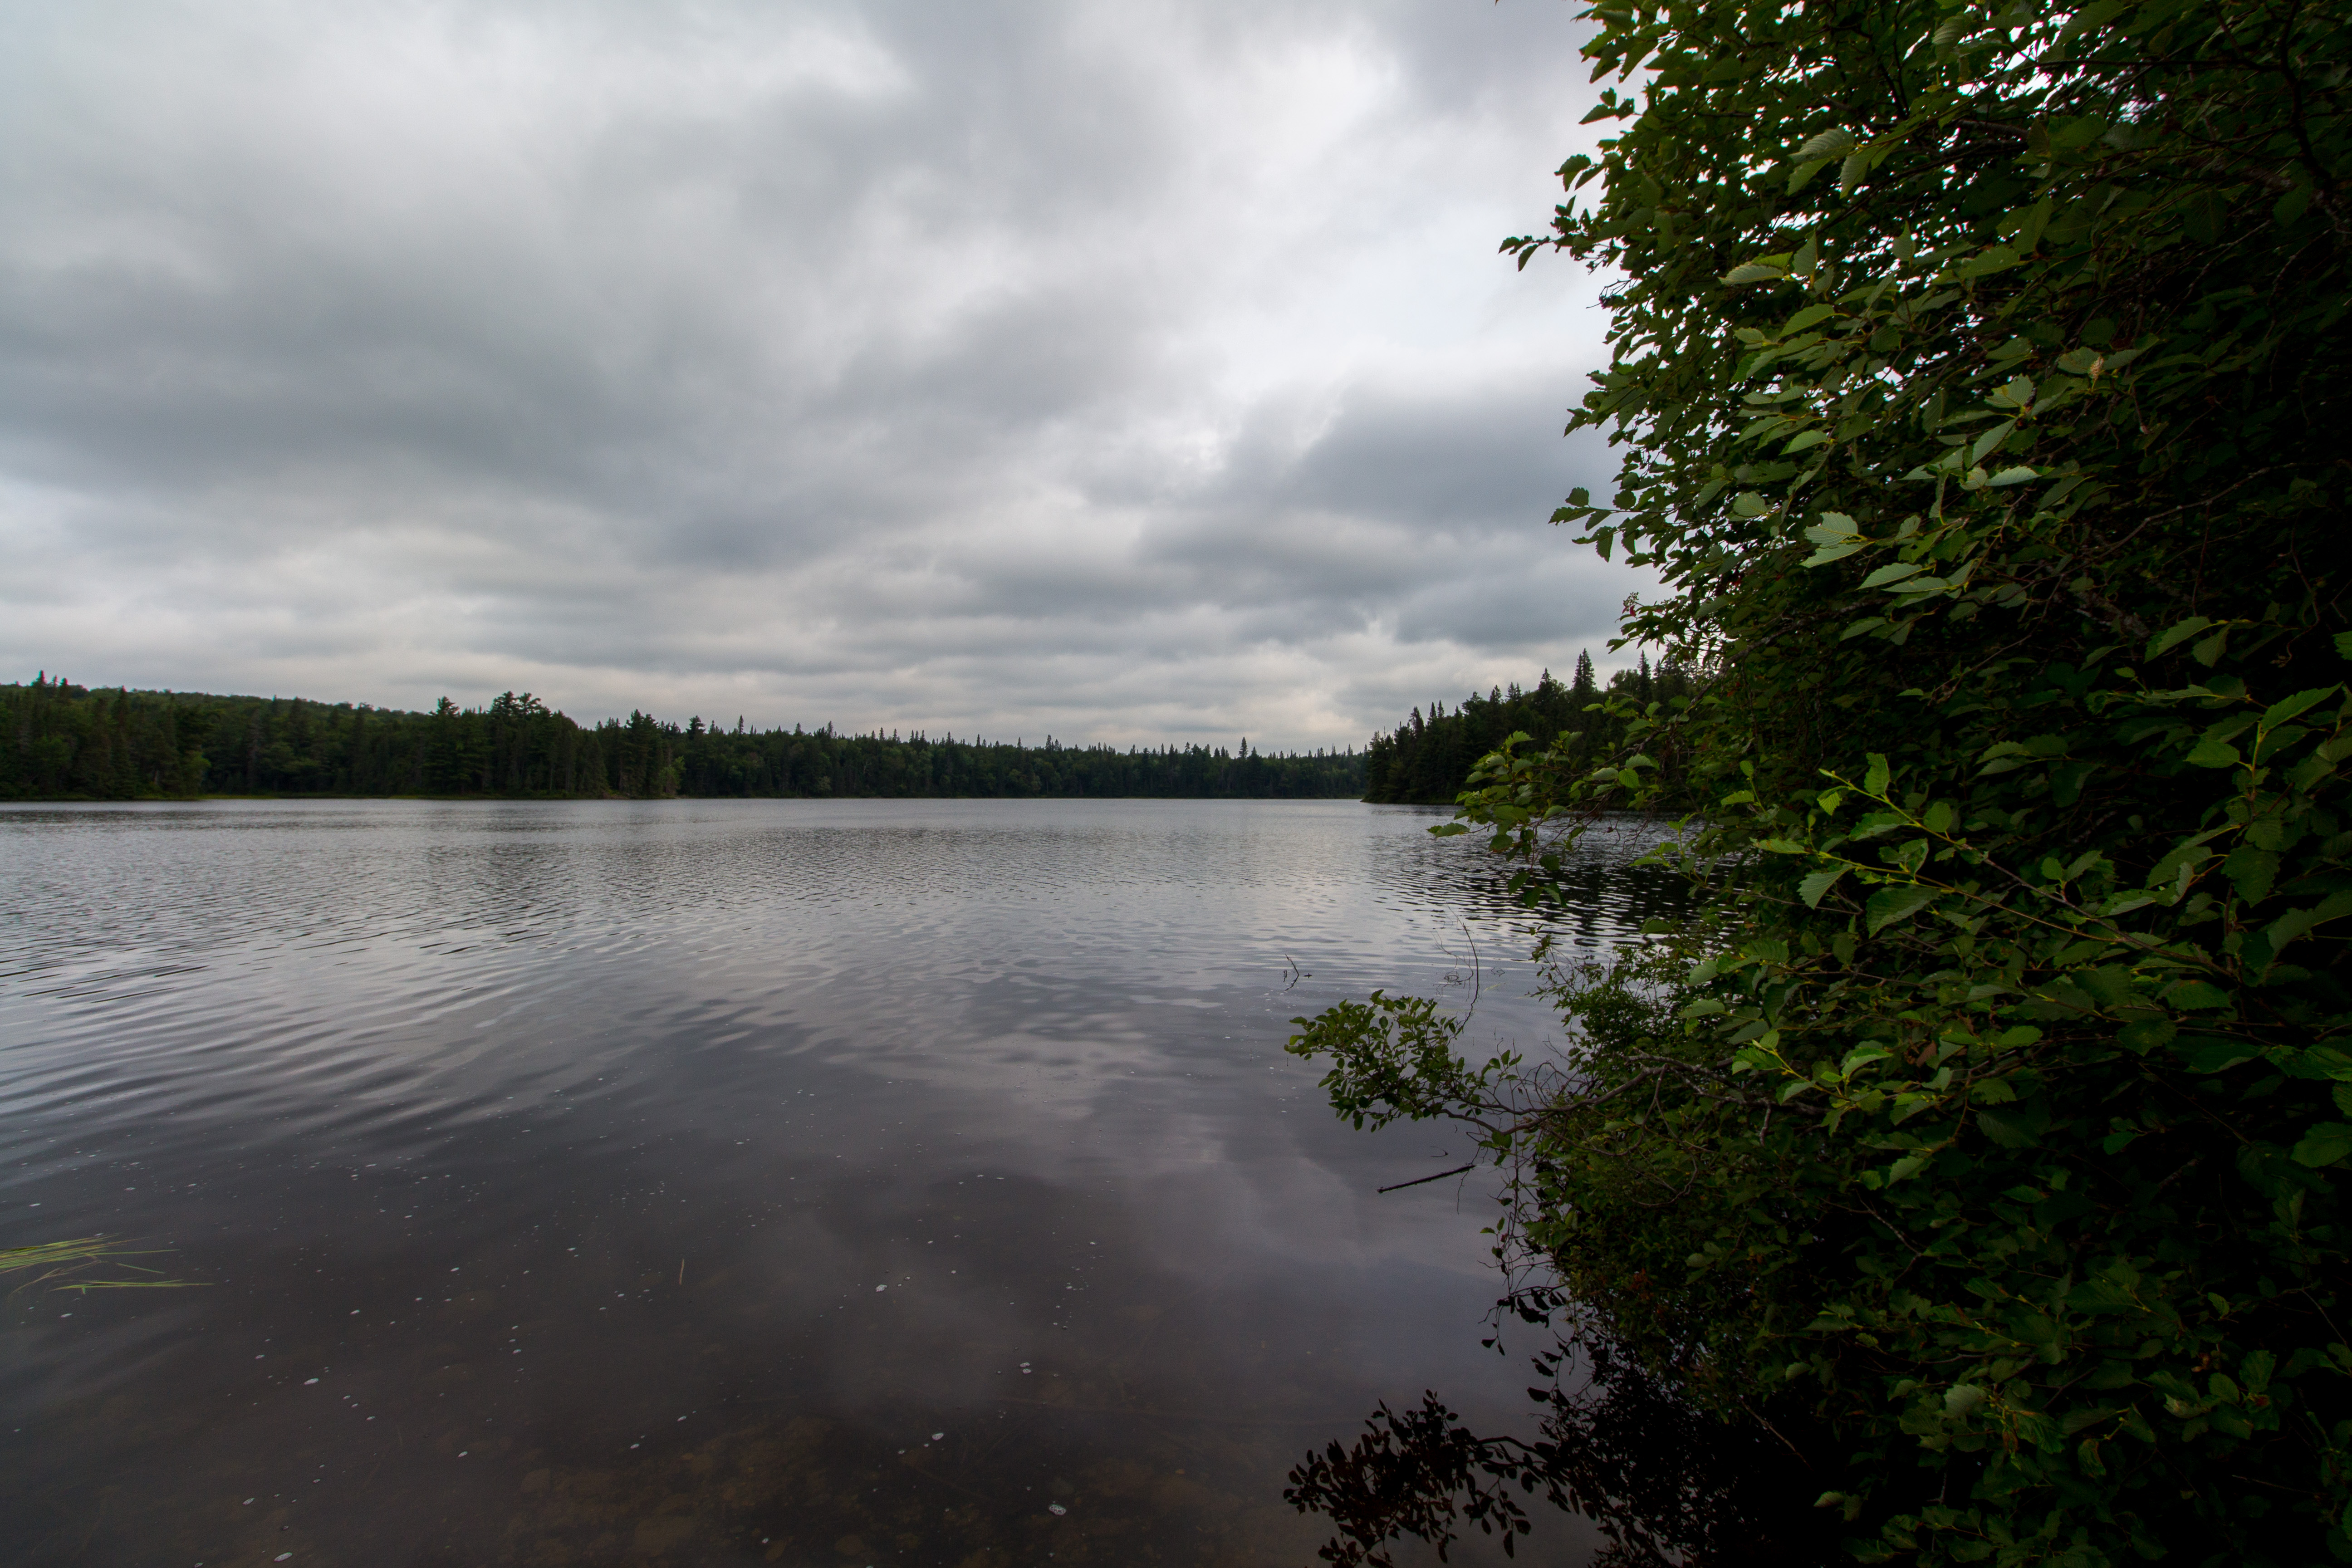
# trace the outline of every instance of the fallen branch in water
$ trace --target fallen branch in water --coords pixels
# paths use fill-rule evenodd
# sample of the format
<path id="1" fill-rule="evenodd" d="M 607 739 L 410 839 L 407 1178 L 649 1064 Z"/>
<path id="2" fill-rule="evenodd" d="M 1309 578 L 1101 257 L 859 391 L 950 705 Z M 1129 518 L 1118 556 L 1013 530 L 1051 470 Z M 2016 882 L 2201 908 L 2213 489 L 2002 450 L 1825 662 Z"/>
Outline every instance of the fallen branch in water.
<path id="1" fill-rule="evenodd" d="M 1376 1188 L 1377 1193 L 1385 1193 L 1418 1185 L 1466 1173 L 1475 1168 L 1475 1161 L 1450 1170 L 1406 1182 Z"/>

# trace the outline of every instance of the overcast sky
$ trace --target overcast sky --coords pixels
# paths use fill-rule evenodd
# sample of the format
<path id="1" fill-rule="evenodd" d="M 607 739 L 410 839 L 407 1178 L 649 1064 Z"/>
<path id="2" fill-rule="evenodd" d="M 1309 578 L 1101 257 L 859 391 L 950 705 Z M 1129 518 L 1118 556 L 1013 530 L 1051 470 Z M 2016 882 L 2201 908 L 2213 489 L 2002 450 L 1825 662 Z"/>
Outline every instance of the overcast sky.
<path id="1" fill-rule="evenodd" d="M 1565 411 L 1603 355 L 1594 280 L 1557 258 L 1516 272 L 1496 242 L 1542 226 L 1591 97 L 1562 0 L 1213 0 L 1003 4 L 138 3 L 8 1 L 0 99 L 0 677 L 308 696 L 414 708 L 529 689 L 582 719 L 624 712 L 1086 741 L 1356 745 L 1411 707 L 1599 655 L 1633 580 L 1544 521 L 1569 489 L 1614 471 L 1605 447 L 1561 439 Z"/>

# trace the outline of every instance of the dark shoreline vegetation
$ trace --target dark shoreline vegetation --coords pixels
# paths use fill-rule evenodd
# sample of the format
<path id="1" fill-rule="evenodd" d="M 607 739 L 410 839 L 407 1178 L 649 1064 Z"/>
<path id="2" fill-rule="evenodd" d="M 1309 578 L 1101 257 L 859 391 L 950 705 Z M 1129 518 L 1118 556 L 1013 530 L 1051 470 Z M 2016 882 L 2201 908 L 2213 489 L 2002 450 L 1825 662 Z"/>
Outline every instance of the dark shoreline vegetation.
<path id="1" fill-rule="evenodd" d="M 1557 1338 L 1537 1437 L 1481 1437 L 1432 1396 L 1295 1469 L 1290 1500 L 1335 1521 L 1328 1561 L 1381 1563 L 1398 1537 L 1527 1530 L 1531 1496 L 1599 1521 L 1609 1563 L 2315 1564 L 2352 1561 L 2352 1260 L 2342 1199 L 2352 1151 L 2352 718 L 2342 440 L 2352 376 L 2352 10 L 2269 0 L 2117 0 L 1970 9 L 1941 0 L 1586 5 L 1603 140 L 1559 171 L 1570 195 L 1548 236 L 1507 241 L 1523 266 L 1546 247 L 1609 270 L 1612 361 L 1570 418 L 1625 452 L 1606 505 L 1577 490 L 1554 520 L 1660 575 L 1661 595 L 1626 607 L 1623 642 L 1675 649 L 1702 689 L 1680 705 L 1607 695 L 1615 753 L 1530 732 L 1501 737 L 1444 832 L 1485 832 L 1533 905 L 1556 903 L 1581 824 L 1660 797 L 1663 756 L 1689 758 L 1687 793 L 1706 805 L 1674 852 L 1695 901 L 1613 963 L 1549 971 L 1567 1046 L 1550 1061 L 1465 1057 L 1463 1015 L 1381 991 L 1299 1021 L 1292 1050 L 1326 1060 L 1334 1108 L 1360 1126 L 1435 1117 L 1465 1124 L 1503 1177 L 1496 1252 L 1520 1287 L 1507 1306 Z"/>
<path id="2" fill-rule="evenodd" d="M 1547 669 L 1533 689 L 1496 688 L 1483 698 L 1474 693 L 1450 712 L 1434 701 L 1425 718 L 1418 707 L 1393 732 L 1375 735 L 1367 747 L 1365 800 L 1376 803 L 1453 804 L 1485 757 L 1517 732 L 1548 746 L 1558 741 L 1568 760 L 1595 764 L 1622 753 L 1625 726 L 1654 702 L 1669 708 L 1691 700 L 1700 690 L 1690 671 L 1671 654 L 1654 672 L 1645 652 L 1633 668 L 1614 671 L 1605 687 L 1597 680 L 1589 654 L 1580 652 L 1571 681 L 1564 685 Z M 1685 770 L 1670 734 L 1657 757 L 1664 792 L 1653 805 L 1682 804 Z"/>
<path id="3" fill-rule="evenodd" d="M 527 694 L 504 693 L 484 708 L 459 708 L 445 698 L 429 714 L 310 700 L 78 687 L 43 675 L 31 683 L 0 685 L 0 800 L 136 800 L 220 795 L 575 797 L 1004 797 L 1356 798 L 1363 793 L 1365 754 L 1356 752 L 1271 754 L 1197 745 L 1129 750 L 875 734 L 710 728 L 698 716 L 683 727 L 640 713 L 584 727 Z"/>

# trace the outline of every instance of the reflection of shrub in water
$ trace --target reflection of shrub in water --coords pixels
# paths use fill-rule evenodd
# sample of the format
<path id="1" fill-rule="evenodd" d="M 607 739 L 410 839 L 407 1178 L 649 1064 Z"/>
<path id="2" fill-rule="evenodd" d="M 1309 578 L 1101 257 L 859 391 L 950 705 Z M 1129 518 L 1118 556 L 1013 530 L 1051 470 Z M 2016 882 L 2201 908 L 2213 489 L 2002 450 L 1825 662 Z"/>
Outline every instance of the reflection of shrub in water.
<path id="1" fill-rule="evenodd" d="M 1454 1049 L 1465 1021 L 1421 998 L 1373 995 L 1302 1020 L 1289 1049 L 1335 1063 L 1323 1083 L 1339 1114 L 1361 1127 L 1439 1117 L 1465 1125 L 1505 1178 L 1496 1253 L 1519 1288 L 1503 1305 L 1527 1321 L 1554 1326 L 1559 1346 L 1536 1361 L 1547 1382 L 1542 1435 L 1531 1441 L 1476 1436 L 1432 1393 L 1415 1412 L 1379 1411 L 1351 1450 L 1335 1444 L 1295 1470 L 1286 1500 L 1338 1526 L 1324 1558 L 1340 1564 L 1390 1564 L 1383 1542 L 1412 1535 L 1444 1547 L 1471 1524 L 1510 1545 L 1532 1528 L 1520 1499 L 1537 1497 L 1592 1520 L 1611 1541 L 1601 1563 L 1813 1563 L 1834 1556 L 1836 1521 L 1810 1506 L 1826 1487 L 1799 1452 L 1816 1438 L 1785 1405 L 1762 1413 L 1737 1394 L 1738 1377 L 1772 1320 L 1796 1310 L 1780 1274 L 1722 1269 L 1693 1282 L 1683 1261 L 1718 1235 L 1727 1215 L 1692 1194 L 1737 1194 L 1739 1223 L 1804 1228 L 1753 1152 L 1709 1139 L 1703 1120 L 1719 1074 L 1679 1028 L 1688 957 L 1656 946 L 1622 951 L 1605 964 L 1561 952 L 1552 932 L 1538 950 L 1548 997 L 1570 1032 L 1559 1055 L 1531 1062 L 1510 1051 L 1475 1066 Z"/>
<path id="2" fill-rule="evenodd" d="M 1688 878 L 1669 866 L 1643 864 L 1639 858 L 1669 837 L 1667 826 L 1654 818 L 1621 814 L 1601 817 L 1588 825 L 1580 844 L 1540 863 L 1516 864 L 1440 839 L 1413 847 L 1399 867 L 1399 881 L 1413 897 L 1432 899 L 1450 916 L 1465 910 L 1509 921 L 1587 950 L 1608 946 L 1637 933 L 1647 921 L 1686 917 L 1697 902 Z"/>
<path id="3" fill-rule="evenodd" d="M 1502 1540 L 1507 1553 L 1533 1526 L 1519 1497 L 1536 1497 L 1595 1521 L 1610 1542 L 1592 1561 L 1600 1565 L 1799 1564 L 1827 1560 L 1836 1539 L 1830 1521 L 1809 1506 L 1821 1485 L 1794 1450 L 1758 1427 L 1728 1426 L 1698 1411 L 1588 1330 L 1579 1329 L 1535 1363 L 1551 1386 L 1535 1392 L 1548 1405 L 1537 1439 L 1478 1437 L 1431 1392 L 1418 1409 L 1396 1413 L 1383 1404 L 1351 1448 L 1334 1442 L 1291 1470 L 1286 1501 L 1331 1519 L 1336 1532 L 1319 1554 L 1331 1563 L 1391 1568 L 1386 1543 L 1412 1536 L 1445 1551 L 1469 1525 Z M 1538 1290 L 1505 1303 L 1532 1321 L 1543 1321 L 1559 1299 Z M 1560 1368 L 1581 1363 L 1587 1375 L 1572 1389 L 1556 1380 Z"/>

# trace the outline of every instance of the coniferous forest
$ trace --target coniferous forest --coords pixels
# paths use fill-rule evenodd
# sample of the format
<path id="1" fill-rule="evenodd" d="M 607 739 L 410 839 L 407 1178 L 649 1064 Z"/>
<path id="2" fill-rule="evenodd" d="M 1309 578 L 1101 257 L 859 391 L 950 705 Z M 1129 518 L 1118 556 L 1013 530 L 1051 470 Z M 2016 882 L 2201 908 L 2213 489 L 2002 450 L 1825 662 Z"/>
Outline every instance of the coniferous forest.
<path id="1" fill-rule="evenodd" d="M 1696 694 L 1692 673 L 1671 655 L 1654 669 L 1644 654 L 1633 668 L 1614 672 L 1604 686 L 1597 680 L 1589 653 L 1580 653 L 1572 680 L 1564 686 L 1547 669 L 1532 689 L 1496 688 L 1484 697 L 1474 694 L 1452 710 L 1434 701 L 1425 717 L 1418 707 L 1392 733 L 1373 736 L 1366 752 L 1364 799 L 1378 803 L 1452 803 L 1465 787 L 1475 766 L 1515 733 L 1526 733 L 1538 746 L 1549 747 L 1565 734 L 1567 753 L 1596 764 L 1622 752 L 1626 723 L 1655 703 L 1667 710 Z M 1679 757 L 1660 756 L 1669 785 L 1680 782 Z"/>
<path id="2" fill-rule="evenodd" d="M 995 797 L 1352 798 L 1363 793 L 1365 755 L 1354 751 L 1276 755 L 1198 745 L 1128 750 L 878 734 L 715 727 L 696 717 L 683 726 L 640 712 L 584 727 L 529 694 L 504 693 L 482 708 L 461 708 L 445 698 L 428 713 L 289 699 L 85 688 L 43 676 L 29 684 L 0 684 L 0 799 L 71 798 L 113 800 L 221 795 L 470 795 L 547 797 L 962 796 Z"/>

